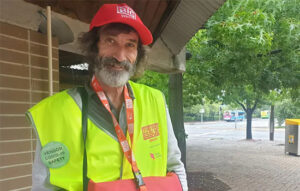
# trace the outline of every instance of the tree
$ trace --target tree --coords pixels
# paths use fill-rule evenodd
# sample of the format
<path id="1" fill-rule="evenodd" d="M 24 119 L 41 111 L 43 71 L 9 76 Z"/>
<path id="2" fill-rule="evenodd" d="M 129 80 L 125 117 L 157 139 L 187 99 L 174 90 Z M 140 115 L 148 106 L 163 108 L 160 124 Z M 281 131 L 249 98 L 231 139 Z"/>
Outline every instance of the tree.
<path id="1" fill-rule="evenodd" d="M 271 91 L 267 97 L 266 99 L 268 100 L 268 105 L 271 105 L 270 109 L 269 122 L 269 130 L 270 134 L 269 135 L 269 139 L 270 141 L 274 141 L 275 119 L 275 105 L 276 101 L 282 100 L 284 95 L 285 94 L 281 92 L 283 91 Z"/>
<path id="2" fill-rule="evenodd" d="M 184 100 L 188 100 L 187 105 L 200 101 L 205 96 L 212 100 L 216 100 L 225 103 L 235 103 L 241 106 L 247 114 L 247 128 L 246 139 L 252 139 L 252 115 L 257 106 L 263 101 L 263 97 L 267 95 L 272 91 L 287 88 L 299 89 L 300 85 L 299 73 L 300 47 L 299 37 L 300 33 L 300 18 L 299 14 L 300 6 L 300 0 L 249 0 L 245 1 L 233 0 L 228 0 L 209 20 L 205 25 L 205 29 L 198 32 L 190 41 L 186 48 L 192 53 L 193 57 L 187 64 L 187 72 L 184 77 Z"/>
<path id="3" fill-rule="evenodd" d="M 138 83 L 144 84 L 154 88 L 158 89 L 164 93 L 166 99 L 166 103 L 168 103 L 169 97 L 168 89 L 169 79 L 169 75 L 167 74 L 163 74 L 147 70 L 141 78 L 134 80 L 135 81 Z"/>
<path id="4" fill-rule="evenodd" d="M 300 94 L 300 89 L 298 89 L 298 96 L 296 97 L 294 97 L 294 95 L 289 96 L 287 95 L 284 99 L 279 102 L 276 103 L 277 111 L 276 109 L 275 115 L 277 119 L 279 126 L 280 126 L 284 123 L 285 119 L 290 118 L 300 118 L 300 99 L 299 92 Z M 287 93 L 288 94 L 295 94 L 295 91 L 288 90 Z"/>

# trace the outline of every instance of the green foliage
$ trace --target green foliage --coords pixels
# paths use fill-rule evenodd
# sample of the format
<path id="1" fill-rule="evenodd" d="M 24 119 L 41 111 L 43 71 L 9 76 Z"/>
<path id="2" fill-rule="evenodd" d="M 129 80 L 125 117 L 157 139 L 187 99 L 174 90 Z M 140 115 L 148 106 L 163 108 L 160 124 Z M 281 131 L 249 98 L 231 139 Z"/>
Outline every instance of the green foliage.
<path id="1" fill-rule="evenodd" d="M 165 96 L 166 99 L 166 103 L 170 103 L 168 101 L 168 91 L 169 75 L 167 74 L 163 74 L 151 71 L 146 71 L 142 77 L 135 82 L 139 83 L 144 84 L 157 89 L 161 91 L 162 91 Z"/>
<path id="2" fill-rule="evenodd" d="M 219 120 L 219 109 L 220 105 L 215 103 L 213 104 L 209 104 L 201 105 L 199 104 L 184 108 L 184 120 L 188 122 L 189 121 L 201 121 L 201 115 L 200 110 L 203 109 L 204 109 L 205 113 L 203 115 L 203 121 L 210 121 Z M 223 116 L 222 112 L 221 111 L 221 121 Z"/>
<path id="3" fill-rule="evenodd" d="M 210 99 L 229 103 L 238 102 L 248 108 L 253 107 L 256 102 L 262 102 L 263 95 L 267 95 L 272 91 L 288 87 L 298 89 L 300 86 L 300 66 L 299 62 L 300 58 L 299 48 L 300 22 L 299 16 L 300 4 L 300 0 L 249 0 L 245 1 L 233 0 L 228 0 L 207 23 L 204 30 L 199 31 L 190 41 L 186 48 L 192 53 L 193 57 L 187 64 L 187 72 L 184 76 L 184 81 L 186 105 L 191 105 L 201 101 L 204 96 Z"/>
<path id="4" fill-rule="evenodd" d="M 187 72 L 184 77 L 185 96 L 186 106 L 192 105 L 196 102 L 200 103 L 204 96 L 209 99 L 227 104 L 237 103 L 245 110 L 248 119 L 252 119 L 252 115 L 256 108 L 266 103 L 265 98 L 273 103 L 281 96 L 275 93 L 282 89 L 290 88 L 294 90 L 294 96 L 298 94 L 300 86 L 300 16 L 299 12 L 300 8 L 300 0 L 227 0 L 223 6 L 209 19 L 205 26 L 205 30 L 199 31 L 190 41 L 187 46 L 188 51 L 193 55 L 192 59 L 187 62 Z M 251 123 L 247 123 L 247 139 L 252 139 L 251 128 Z"/>
<path id="5" fill-rule="evenodd" d="M 283 122 L 284 124 L 285 119 L 291 118 L 295 118 L 299 119 L 300 117 L 300 98 L 299 98 L 295 100 L 289 99 L 285 99 L 280 102 L 281 103 L 276 104 L 275 109 L 276 107 L 275 114 L 275 119 L 276 117 L 279 125 L 280 126 L 282 126 Z"/>
<path id="6" fill-rule="evenodd" d="M 300 95 L 299 86 L 300 88 L 300 36 L 300 0 L 227 0 L 225 4 L 209 19 L 205 26 L 205 30 L 201 30 L 191 39 L 187 45 L 187 49 L 191 52 L 193 56 L 191 60 L 187 61 L 186 71 L 183 76 L 183 101 L 185 109 L 185 116 L 191 119 L 199 119 L 199 107 L 209 100 L 225 104 L 230 104 L 235 108 L 241 105 L 246 109 L 254 109 L 257 103 L 262 106 L 277 102 L 286 97 L 292 97 L 294 102 Z M 165 94 L 168 101 L 168 75 L 147 71 L 143 77 L 137 81 L 159 89 Z M 259 111 L 254 114 L 259 117 Z M 289 94 L 284 93 L 288 89 Z M 281 113 L 289 113 L 284 111 Z"/>

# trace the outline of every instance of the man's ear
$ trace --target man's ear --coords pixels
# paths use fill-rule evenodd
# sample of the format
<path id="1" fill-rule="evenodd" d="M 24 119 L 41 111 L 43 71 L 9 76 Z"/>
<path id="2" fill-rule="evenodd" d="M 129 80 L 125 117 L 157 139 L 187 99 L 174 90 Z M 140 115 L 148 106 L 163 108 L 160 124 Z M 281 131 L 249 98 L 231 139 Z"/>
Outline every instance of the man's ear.
<path id="1" fill-rule="evenodd" d="M 131 78 L 131 79 L 136 80 L 142 77 L 145 71 L 149 65 L 148 55 L 151 50 L 148 46 L 142 45 L 141 46 L 140 51 L 144 51 L 143 52 L 139 60 L 137 60 L 136 66 L 136 70 L 134 74 Z"/>
<path id="2" fill-rule="evenodd" d="M 100 35 L 97 43 L 98 44 L 96 44 L 98 52 L 99 54 L 100 44 Z"/>
<path id="3" fill-rule="evenodd" d="M 99 54 L 100 41 L 101 39 L 101 31 L 102 27 L 100 27 L 97 32 L 98 40 L 96 46 L 97 44 L 97 48 Z"/>

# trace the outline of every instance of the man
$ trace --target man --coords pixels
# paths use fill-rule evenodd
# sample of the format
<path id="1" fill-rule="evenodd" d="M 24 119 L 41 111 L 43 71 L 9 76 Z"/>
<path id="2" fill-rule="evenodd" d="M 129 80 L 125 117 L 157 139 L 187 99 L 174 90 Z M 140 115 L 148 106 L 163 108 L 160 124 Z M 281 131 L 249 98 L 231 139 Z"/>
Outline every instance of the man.
<path id="1" fill-rule="evenodd" d="M 37 142 L 35 159 L 33 167 L 33 183 L 32 190 L 56 190 L 60 189 L 71 190 L 82 190 L 84 173 L 83 166 L 87 165 L 87 177 L 95 182 L 106 182 L 121 179 L 133 179 L 134 175 L 131 164 L 133 160 L 143 177 L 154 176 L 166 176 L 167 172 L 172 171 L 177 174 L 184 190 L 187 190 L 187 184 L 185 170 L 180 158 L 181 154 L 179 150 L 163 95 L 158 90 L 128 81 L 135 72 L 144 53 L 142 45 L 152 44 L 152 37 L 151 33 L 132 9 L 125 4 L 106 4 L 101 7 L 94 17 L 90 25 L 90 31 L 84 34 L 80 40 L 83 50 L 89 59 L 89 70 L 91 74 L 91 83 L 84 89 L 87 93 L 88 105 L 83 105 L 82 88 L 75 88 L 61 92 L 43 100 L 28 111 L 27 115 L 37 133 Z M 86 142 L 83 136 L 83 123 L 84 107 L 87 107 L 87 123 Z M 131 149 L 135 157 L 131 158 Z"/>

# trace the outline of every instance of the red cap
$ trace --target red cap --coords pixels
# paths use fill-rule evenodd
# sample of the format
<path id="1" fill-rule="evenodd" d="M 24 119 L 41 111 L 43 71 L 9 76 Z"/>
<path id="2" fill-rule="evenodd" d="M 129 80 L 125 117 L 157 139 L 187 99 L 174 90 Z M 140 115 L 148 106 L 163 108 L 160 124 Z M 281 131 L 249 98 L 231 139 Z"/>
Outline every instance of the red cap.
<path id="1" fill-rule="evenodd" d="M 139 36 L 143 45 L 147 45 L 152 43 L 153 39 L 151 32 L 149 30 L 143 23 L 139 17 L 134 11 L 134 10 L 124 3 L 120 4 L 103 4 L 93 18 L 90 24 L 90 29 L 91 31 L 94 27 L 98 27 L 111 23 L 121 23 L 126 24 L 130 26 L 135 29 Z"/>

